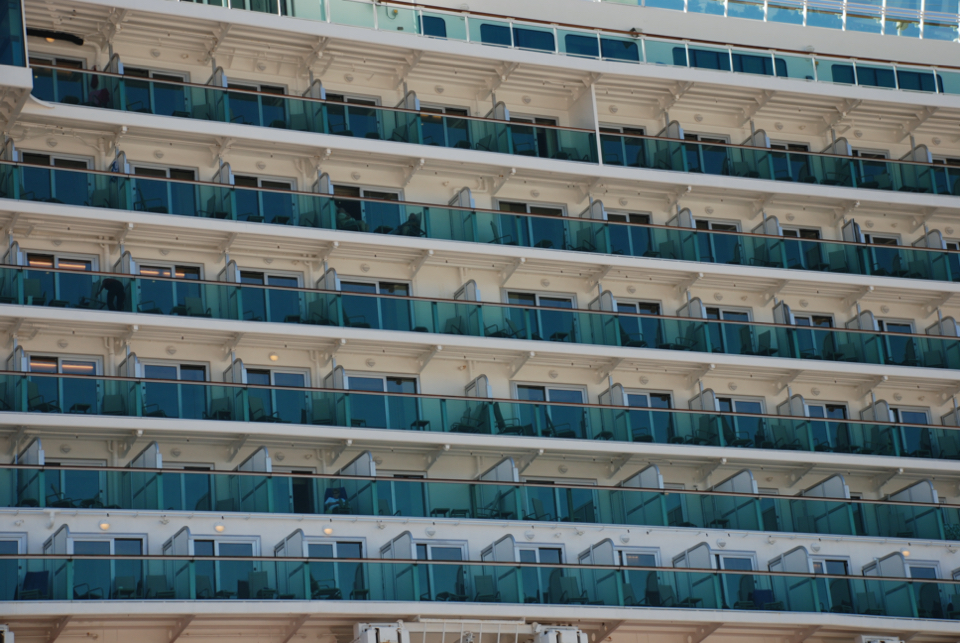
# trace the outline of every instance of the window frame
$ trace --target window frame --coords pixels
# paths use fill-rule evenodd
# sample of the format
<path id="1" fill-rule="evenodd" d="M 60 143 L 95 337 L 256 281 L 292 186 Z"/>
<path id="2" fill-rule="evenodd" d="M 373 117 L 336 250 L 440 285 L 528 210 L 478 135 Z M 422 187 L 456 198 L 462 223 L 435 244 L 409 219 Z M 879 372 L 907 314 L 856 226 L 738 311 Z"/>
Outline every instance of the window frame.
<path id="1" fill-rule="evenodd" d="M 144 358 L 139 360 L 141 367 L 152 366 L 175 366 L 177 370 L 177 381 L 194 382 L 196 380 L 181 380 L 181 367 L 182 365 L 203 367 L 205 376 L 204 382 L 210 382 L 212 372 L 210 362 L 187 360 L 182 360 L 155 358 Z"/>
<path id="2" fill-rule="evenodd" d="M 571 216 L 566 203 L 540 202 L 532 202 L 520 199 L 502 198 L 493 198 L 493 210 L 510 214 L 531 215 L 530 208 L 535 207 L 551 208 L 559 210 L 562 213 L 558 216 L 565 217 Z M 516 213 L 508 211 L 504 211 L 500 210 L 501 203 L 506 203 L 521 204 L 525 206 L 525 213 Z"/>
<path id="3" fill-rule="evenodd" d="M 587 385 L 571 384 L 548 384 L 540 382 L 521 380 L 510 380 L 512 399 L 520 402 L 518 386 L 539 387 L 545 389 L 545 401 L 535 403 L 546 404 L 554 403 L 549 398 L 549 391 L 551 388 L 555 389 L 571 391 L 575 390 L 581 392 L 583 401 L 580 404 L 589 404 L 589 389 Z"/>
<path id="4" fill-rule="evenodd" d="M 52 354 L 45 351 L 37 353 L 32 351 L 28 351 L 31 360 L 35 358 L 53 358 L 57 359 L 57 370 L 56 375 L 61 376 L 65 375 L 70 376 L 62 371 L 62 364 L 65 358 L 68 361 L 93 361 L 95 364 L 95 372 L 93 377 L 102 377 L 104 373 L 103 364 L 104 366 L 104 358 L 98 355 L 66 354 L 56 353 Z M 31 369 L 29 373 L 36 372 Z"/>
<path id="5" fill-rule="evenodd" d="M 502 303 L 509 304 L 509 293 L 514 293 L 526 295 L 533 295 L 536 301 L 535 308 L 541 308 L 540 299 L 545 297 L 558 299 L 569 298 L 572 303 L 571 311 L 579 311 L 576 293 L 558 292 L 509 288 L 504 287 L 501 290 Z"/>
<path id="6" fill-rule="evenodd" d="M 51 159 L 51 164 L 47 166 L 42 166 L 24 162 L 24 164 L 34 167 L 47 167 L 56 168 L 57 166 L 52 162 L 56 159 L 62 159 L 67 161 L 82 162 L 87 165 L 87 170 L 95 170 L 95 158 L 91 156 L 86 156 L 77 154 L 63 153 L 59 152 L 55 153 L 44 151 L 25 149 L 18 149 L 19 158 L 22 160 L 24 154 L 31 154 L 47 156 Z M 60 168 L 63 169 L 73 169 L 71 168 Z"/>
<path id="7" fill-rule="evenodd" d="M 368 372 L 356 370 L 348 370 L 344 369 L 345 383 L 345 390 L 353 390 L 361 392 L 376 393 L 375 391 L 366 391 L 358 389 L 349 389 L 349 381 L 351 377 L 364 378 L 378 378 L 383 380 L 384 388 L 379 392 L 386 393 L 386 382 L 387 378 L 413 379 L 416 385 L 416 390 L 415 395 L 419 395 L 422 389 L 419 374 L 405 374 L 387 373 L 380 371 L 372 372 Z"/>
<path id="8" fill-rule="evenodd" d="M 52 269 L 57 270 L 61 269 L 59 265 L 61 260 L 89 261 L 91 264 L 91 268 L 89 272 L 99 272 L 100 256 L 78 253 L 35 250 L 21 248 L 21 251 L 27 264 L 25 267 L 29 270 L 45 270 L 49 268 L 41 267 L 33 267 L 29 265 L 29 256 L 32 254 L 54 256 L 54 265 Z M 80 273 L 89 271 L 83 271 L 75 270 L 74 272 Z M 67 267 L 62 270 L 72 270 Z"/>

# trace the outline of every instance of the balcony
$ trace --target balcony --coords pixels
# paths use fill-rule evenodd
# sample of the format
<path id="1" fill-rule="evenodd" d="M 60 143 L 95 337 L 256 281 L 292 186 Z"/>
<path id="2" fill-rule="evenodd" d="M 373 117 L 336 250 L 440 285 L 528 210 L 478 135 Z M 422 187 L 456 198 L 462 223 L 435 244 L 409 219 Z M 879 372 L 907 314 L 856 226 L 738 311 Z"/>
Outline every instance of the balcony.
<path id="1" fill-rule="evenodd" d="M 34 65 L 34 95 L 41 100 L 82 106 L 255 126 L 497 153 L 598 164 L 597 140 L 595 131 L 461 116 L 431 115 L 412 110 L 352 104 L 244 90 L 142 78 L 39 65 Z M 781 151 L 747 146 L 706 143 L 650 136 L 621 136 L 601 135 L 603 163 L 607 165 L 864 189 L 952 195 L 960 195 L 960 174 L 944 165 L 906 161 L 863 159 L 841 155 Z"/>
<path id="2" fill-rule="evenodd" d="M 486 481 L 408 480 L 322 475 L 203 472 L 169 470 L 0 466 L 0 506 L 4 507 L 196 512 L 415 517 L 510 521 L 741 530 L 768 533 L 789 533 L 939 540 L 960 540 L 960 506 L 913 503 L 773 496 L 617 487 L 534 483 L 506 484 Z"/>
<path id="3" fill-rule="evenodd" d="M 960 281 L 960 252 L 912 246 L 875 246 L 850 242 L 789 238 L 773 235 L 712 231 L 637 223 L 616 223 L 586 218 L 523 214 L 425 204 L 229 186 L 220 184 L 137 177 L 133 175 L 0 163 L 0 197 L 17 200 L 206 218 L 488 244 L 770 268 L 950 282 Z M 933 172 L 941 184 L 953 179 L 954 170 L 943 166 Z"/>
<path id="4" fill-rule="evenodd" d="M 160 82 L 149 79 L 34 65 L 34 97 L 53 102 L 166 116 L 334 135 L 573 161 L 597 163 L 596 137 L 593 131 L 542 125 L 526 125 L 507 121 L 459 116 L 426 115 L 414 110 L 355 104 L 186 83 Z"/>
<path id="5" fill-rule="evenodd" d="M 0 566 L 18 582 L 0 584 L 0 601 L 131 600 L 324 600 L 486 603 L 565 606 L 663 607 L 733 611 L 764 611 L 806 613 L 835 612 L 857 615 L 931 619 L 957 619 L 960 614 L 960 582 L 763 572 L 701 571 L 669 568 L 602 565 L 563 565 L 422 561 L 372 561 L 364 559 L 260 558 L 143 556 L 39 556 L 22 557 L 0 556 Z"/>
<path id="6" fill-rule="evenodd" d="M 266 2 L 209 0 L 205 3 L 376 30 L 550 54 L 634 64 L 656 64 L 907 91 L 960 94 L 960 73 L 952 66 L 933 68 L 916 65 L 900 65 L 890 61 L 862 60 L 728 45 L 720 42 L 688 41 L 626 31 L 590 29 L 580 25 L 511 18 L 431 7 L 423 9 L 398 5 L 382 7 L 373 2 L 326 0 L 318 4 L 302 4 L 284 0 Z M 904 6 L 885 6 L 885 21 L 878 7 L 849 9 L 839 2 L 799 2 L 787 5 L 761 0 L 729 4 L 720 2 L 685 2 L 681 0 L 602 0 L 611 2 L 775 22 L 821 27 L 852 30 L 880 33 L 885 26 L 888 34 L 917 37 L 927 40 L 957 41 L 957 12 L 947 13 L 928 10 L 923 12 Z"/>
<path id="7" fill-rule="evenodd" d="M 410 297 L 153 277 L 148 278 L 110 273 L 41 270 L 8 267 L 0 269 L 0 304 L 53 307 L 94 311 L 102 310 L 155 315 L 410 332 L 690 352 L 960 370 L 960 339 L 955 337 L 702 319 L 698 318 L 502 304 L 456 300 L 435 300 Z"/>
<path id="8" fill-rule="evenodd" d="M 800 417 L 671 410 L 579 404 L 544 403 L 467 397 L 374 393 L 347 390 L 171 381 L 112 377 L 70 376 L 9 372 L 0 376 L 0 409 L 7 412 L 44 413 L 71 416 L 102 416 L 277 423 L 522 437 L 534 437 L 716 447 L 891 456 L 952 460 L 960 460 L 960 432 L 952 427 L 852 420 L 832 421 Z"/>

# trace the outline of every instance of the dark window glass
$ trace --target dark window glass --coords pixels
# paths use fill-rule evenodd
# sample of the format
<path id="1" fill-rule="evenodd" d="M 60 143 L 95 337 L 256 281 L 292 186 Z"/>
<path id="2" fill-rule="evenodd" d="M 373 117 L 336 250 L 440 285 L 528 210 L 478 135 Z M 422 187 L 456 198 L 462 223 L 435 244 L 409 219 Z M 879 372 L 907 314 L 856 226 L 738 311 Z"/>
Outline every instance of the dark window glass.
<path id="1" fill-rule="evenodd" d="M 601 52 L 604 59 L 620 60 L 624 61 L 639 62 L 640 58 L 639 52 L 639 48 L 636 42 L 631 42 L 601 38 Z"/>
<path id="2" fill-rule="evenodd" d="M 447 36 L 446 25 L 444 19 L 437 17 L 422 15 L 422 34 L 431 37 L 446 38 Z"/>
<path id="3" fill-rule="evenodd" d="M 514 38 L 516 46 L 520 48 L 544 51 L 554 51 L 555 47 L 553 35 L 552 33 L 536 30 L 518 28 L 514 27 Z"/>
<path id="4" fill-rule="evenodd" d="M 488 24 L 484 24 L 480 26 L 481 38 L 481 43 L 502 46 L 510 46 L 512 42 L 510 30 L 507 26 Z"/>
<path id="5" fill-rule="evenodd" d="M 568 34 L 564 37 L 566 53 L 569 55 L 597 58 L 600 52 L 598 40 L 593 37 L 581 36 L 572 34 Z"/>

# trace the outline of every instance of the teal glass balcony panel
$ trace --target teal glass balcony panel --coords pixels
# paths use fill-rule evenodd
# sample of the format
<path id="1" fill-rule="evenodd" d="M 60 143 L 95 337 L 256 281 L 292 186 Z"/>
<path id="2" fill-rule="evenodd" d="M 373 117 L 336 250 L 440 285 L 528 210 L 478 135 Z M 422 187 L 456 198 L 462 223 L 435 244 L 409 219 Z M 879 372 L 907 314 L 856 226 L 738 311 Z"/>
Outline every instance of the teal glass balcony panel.
<path id="1" fill-rule="evenodd" d="M 34 96 L 52 102 L 201 120 L 372 139 L 583 162 L 597 163 L 596 137 L 594 131 L 458 116 L 427 115 L 404 109 L 345 103 L 194 84 L 165 81 L 34 65 Z"/>
<path id="2" fill-rule="evenodd" d="M 766 235 L 701 230 L 635 223 L 613 223 L 585 218 L 519 214 L 405 202 L 325 196 L 313 193 L 244 188 L 207 183 L 148 178 L 125 174 L 71 170 L 0 162 L 0 198 L 177 215 L 435 239 L 735 265 L 952 282 L 960 281 L 960 256 L 959 252 L 906 246 L 875 246 L 846 242 L 800 239 Z M 603 136 L 604 153 L 626 158 L 639 153 L 638 139 Z M 960 178 L 960 172 L 946 165 L 934 171 L 938 186 L 954 185 Z"/>
<path id="3" fill-rule="evenodd" d="M 344 103 L 140 78 L 35 65 L 34 96 L 52 102 L 290 130 L 592 163 L 599 162 L 594 131 L 457 116 L 426 115 L 416 111 Z M 604 164 L 621 166 L 879 190 L 956 195 L 960 192 L 960 175 L 945 165 L 907 161 L 864 159 L 836 155 L 795 152 L 652 137 L 603 135 L 601 139 Z"/>
<path id="4" fill-rule="evenodd" d="M 960 94 L 960 73 L 953 67 L 926 68 L 851 59 L 834 59 L 817 55 L 733 47 L 718 43 L 687 42 L 656 36 L 645 37 L 635 31 L 601 31 L 568 25 L 474 14 L 465 11 L 447 12 L 439 8 L 419 9 L 393 5 L 386 7 L 356 0 L 233 0 L 232 7 L 357 27 L 547 53 L 638 64 L 643 63 L 679 66 L 907 91 Z M 927 3 L 921 20 L 920 3 L 915 0 L 886 0 L 881 18 L 879 4 L 873 9 L 864 4 L 848 5 L 830 0 L 740 0 L 724 3 L 717 0 L 603 0 L 612 2 L 763 21 L 937 40 L 958 41 L 958 13 L 955 6 Z M 223 6 L 225 0 L 202 0 L 207 4 Z"/>
<path id="5" fill-rule="evenodd" d="M 938 540 L 960 540 L 960 506 L 893 502 L 750 495 L 712 492 L 645 490 L 629 488 L 536 483 L 506 484 L 491 482 L 376 478 L 224 472 L 189 472 L 169 470 L 0 466 L 0 507 L 230 512 L 283 514 L 377 516 L 555 522 L 654 527 L 716 528 L 766 532 Z"/>
<path id="6" fill-rule="evenodd" d="M 0 65 L 24 67 L 26 64 L 22 0 L 0 0 Z"/>
<path id="7" fill-rule="evenodd" d="M 0 556 L 0 562 L 15 561 L 18 581 L 0 595 L 2 601 L 127 600 L 213 600 L 352 600 L 422 602 L 443 602 L 678 608 L 745 611 L 806 612 L 834 611 L 860 615 L 946 620 L 960 617 L 955 606 L 960 604 L 959 582 L 760 572 L 708 571 L 648 567 L 483 563 L 463 561 L 381 560 L 318 558 L 83 556 Z M 820 596 L 819 581 L 831 583 L 830 596 Z"/>
<path id="8" fill-rule="evenodd" d="M 960 370 L 960 339 L 941 336 L 698 319 L 641 314 L 449 300 L 431 300 L 412 297 L 312 290 L 287 287 L 132 276 L 110 273 L 42 270 L 14 267 L 0 268 L 0 303 L 13 304 L 248 321 L 314 325 L 396 331 L 708 353 Z"/>
<path id="9" fill-rule="evenodd" d="M 893 160 L 878 160 L 820 153 L 792 152 L 735 145 L 686 141 L 674 139 L 601 134 L 601 145 L 604 164 L 692 173 L 697 173 L 798 183 L 905 192 L 960 195 L 960 171 L 946 170 L 946 166 Z"/>
<path id="10" fill-rule="evenodd" d="M 111 377 L 69 376 L 8 372 L 0 375 L 0 407 L 1 411 L 249 422 L 268 422 L 347 427 L 649 443 L 894 456 L 952 460 L 960 460 L 960 434 L 955 427 L 871 422 L 852 420 L 837 422 L 810 418 L 553 403 L 270 386 L 224 384 Z"/>

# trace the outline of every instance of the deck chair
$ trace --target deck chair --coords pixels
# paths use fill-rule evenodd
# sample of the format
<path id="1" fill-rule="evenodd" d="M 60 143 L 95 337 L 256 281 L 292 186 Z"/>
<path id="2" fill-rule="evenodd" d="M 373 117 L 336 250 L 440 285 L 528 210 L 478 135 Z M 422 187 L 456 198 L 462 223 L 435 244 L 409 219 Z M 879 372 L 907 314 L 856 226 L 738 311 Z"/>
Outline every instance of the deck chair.
<path id="1" fill-rule="evenodd" d="M 203 412 L 203 419 L 229 420 L 232 419 L 232 407 L 231 400 L 227 398 L 216 398 L 211 400 L 208 411 Z"/>
<path id="2" fill-rule="evenodd" d="M 577 577 L 561 577 L 559 581 L 561 593 L 560 600 L 561 604 L 577 604 L 584 605 L 589 603 L 589 599 L 586 590 L 581 591 Z"/>
<path id="3" fill-rule="evenodd" d="M 400 510 L 392 511 L 391 507 L 388 500 L 384 498 L 378 498 L 378 514 L 388 516 L 397 516 L 402 515 Z"/>
<path id="4" fill-rule="evenodd" d="M 104 396 L 102 404 L 102 414 L 120 416 L 126 415 L 126 406 L 124 396 L 120 394 L 109 394 Z"/>
<path id="5" fill-rule="evenodd" d="M 453 591 L 442 591 L 437 593 L 435 600 L 440 601 L 454 601 L 459 602 L 466 601 L 469 597 L 466 591 L 464 580 L 464 570 L 463 566 L 457 566 Z"/>
<path id="6" fill-rule="evenodd" d="M 511 234 L 501 234 L 501 233 L 495 221 L 491 221 L 490 224 L 492 231 L 492 238 L 491 243 L 502 245 L 518 245 Z"/>
<path id="7" fill-rule="evenodd" d="M 464 330 L 464 321 L 462 316 L 455 316 L 446 320 L 444 330 L 444 334 L 464 335 L 468 334 Z"/>
<path id="8" fill-rule="evenodd" d="M 554 520 L 553 514 L 545 511 L 542 500 L 538 498 L 531 498 L 530 502 L 533 512 L 524 516 L 524 520 L 550 521 Z"/>
<path id="9" fill-rule="evenodd" d="M 677 336 L 673 342 L 657 342 L 657 349 L 680 350 L 691 351 L 697 346 L 697 330 L 698 328 L 696 324 L 690 323 L 683 336 Z"/>
<path id="10" fill-rule="evenodd" d="M 566 438 L 574 438 L 578 437 L 576 433 L 569 423 L 554 424 L 548 412 L 544 415 L 545 423 L 543 434 L 546 436 Z"/>
<path id="11" fill-rule="evenodd" d="M 18 600 L 42 600 L 50 598 L 50 571 L 35 571 L 25 573 L 22 587 L 19 593 Z"/>
<path id="12" fill-rule="evenodd" d="M 753 576 L 745 575 L 740 578 L 738 594 L 738 599 L 734 605 L 734 609 L 756 609 L 756 605 L 754 601 L 754 594 L 755 586 Z"/>
<path id="13" fill-rule="evenodd" d="M 370 590 L 364 588 L 363 568 L 359 564 L 356 569 L 353 587 L 350 594 L 350 600 L 364 599 L 363 600 L 369 599 L 370 595 Z"/>
<path id="14" fill-rule="evenodd" d="M 495 582 L 493 576 L 483 575 L 474 578 L 474 585 L 476 592 L 474 602 L 501 602 L 501 597 L 500 593 L 496 588 Z"/>
<path id="15" fill-rule="evenodd" d="M 494 421 L 498 434 L 517 435 L 528 435 L 532 433 L 532 425 L 521 425 L 518 421 L 513 419 L 507 420 L 505 419 L 498 403 L 494 401 L 493 405 Z"/>
<path id="16" fill-rule="evenodd" d="M 251 422 L 268 422 L 279 423 L 284 421 L 279 416 L 278 412 L 267 413 L 265 409 L 263 400 L 255 396 L 249 396 L 248 401 L 250 417 Z"/>
<path id="17" fill-rule="evenodd" d="M 42 306 L 46 304 L 47 298 L 47 293 L 42 290 L 42 284 L 40 279 L 24 279 L 23 286 L 24 290 L 25 304 Z"/>
<path id="18" fill-rule="evenodd" d="M 210 308 L 203 309 L 202 300 L 200 297 L 185 297 L 184 302 L 187 316 L 200 317 L 212 317 L 212 313 Z"/>
<path id="19" fill-rule="evenodd" d="M 464 412 L 459 421 L 455 422 L 451 427 L 451 432 L 470 433 L 481 433 L 484 424 L 485 408 L 485 404 L 480 404 L 473 408 L 469 408 Z"/>
<path id="20" fill-rule="evenodd" d="M 250 598 L 265 599 L 273 599 L 277 597 L 277 590 L 269 587 L 268 576 L 268 572 L 264 571 L 252 571 L 248 573 L 249 594 Z"/>
<path id="21" fill-rule="evenodd" d="M 857 609 L 859 614 L 876 615 L 883 615 L 884 611 L 882 605 L 873 592 L 867 592 L 863 593 L 857 593 L 856 598 Z"/>
<path id="22" fill-rule="evenodd" d="M 175 591 L 170 589 L 167 583 L 166 575 L 148 575 L 145 580 L 145 598 L 150 599 L 173 599 L 176 595 Z"/>
<path id="23" fill-rule="evenodd" d="M 28 382 L 28 411 L 33 412 L 52 413 L 60 413 L 62 412 L 57 402 L 50 401 L 46 401 L 44 397 L 40 394 L 38 385 L 34 382 Z"/>
<path id="24" fill-rule="evenodd" d="M 620 340 L 621 346 L 628 347 L 646 347 L 647 343 L 644 339 L 643 333 L 641 332 L 632 333 L 623 328 L 623 326 L 618 323 L 620 334 Z"/>
<path id="25" fill-rule="evenodd" d="M 196 599 L 205 599 L 214 598 L 213 586 L 210 577 L 205 575 L 197 575 L 195 579 L 196 595 Z"/>
<path id="26" fill-rule="evenodd" d="M 419 237 L 427 237 L 426 233 L 421 226 L 422 213 L 412 213 L 408 215 L 408 219 L 393 232 L 402 236 Z"/>
<path id="27" fill-rule="evenodd" d="M 316 325 L 335 326 L 339 325 L 337 321 L 329 318 L 327 311 L 326 302 L 318 298 L 310 302 L 307 308 L 307 323 Z"/>
<path id="28" fill-rule="evenodd" d="M 138 598 L 138 583 L 135 576 L 117 576 L 115 582 L 115 588 L 113 597 L 116 599 L 125 599 Z"/>
<path id="29" fill-rule="evenodd" d="M 335 579 L 328 579 L 316 580 L 311 577 L 310 584 L 311 598 L 315 600 L 342 600 L 342 591 L 336 586 Z"/>
<path id="30" fill-rule="evenodd" d="M 73 595 L 74 600 L 100 600 L 104 599 L 104 592 L 102 588 L 98 587 L 92 587 L 87 583 L 74 584 Z"/>

